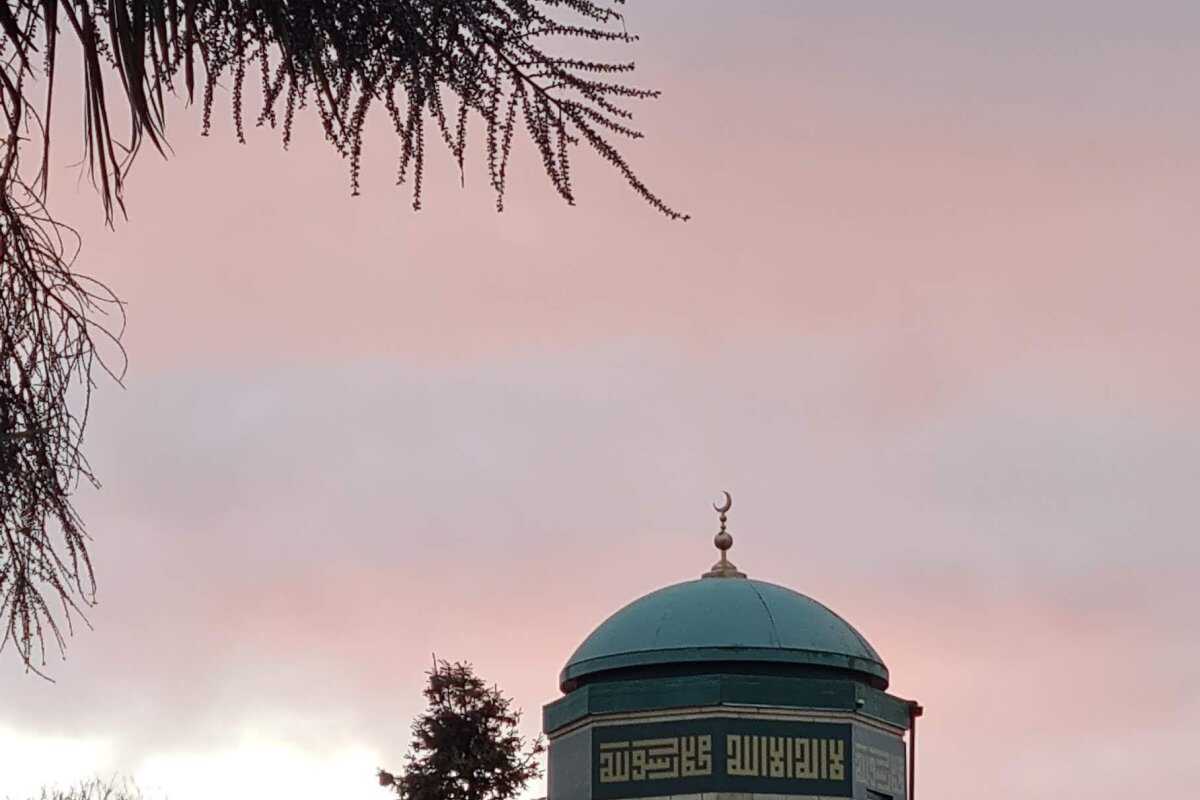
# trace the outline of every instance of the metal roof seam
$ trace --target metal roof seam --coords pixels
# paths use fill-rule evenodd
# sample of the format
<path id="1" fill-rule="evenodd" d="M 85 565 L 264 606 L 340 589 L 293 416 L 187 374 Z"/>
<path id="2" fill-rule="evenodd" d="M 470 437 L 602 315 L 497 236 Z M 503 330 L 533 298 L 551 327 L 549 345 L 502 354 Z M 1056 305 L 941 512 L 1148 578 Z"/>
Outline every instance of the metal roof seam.
<path id="1" fill-rule="evenodd" d="M 750 585 L 756 596 L 766 612 L 775 646 L 783 647 L 781 636 L 773 614 L 769 605 L 753 581 L 751 581 Z"/>

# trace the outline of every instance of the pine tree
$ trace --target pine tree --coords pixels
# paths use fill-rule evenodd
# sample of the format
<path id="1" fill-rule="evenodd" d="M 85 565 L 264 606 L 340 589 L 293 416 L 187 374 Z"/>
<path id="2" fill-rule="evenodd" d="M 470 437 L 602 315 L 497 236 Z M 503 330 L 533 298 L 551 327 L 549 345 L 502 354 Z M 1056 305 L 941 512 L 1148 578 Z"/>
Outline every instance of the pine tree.
<path id="1" fill-rule="evenodd" d="M 416 718 L 412 726 L 413 742 L 402 773 L 398 776 L 381 769 L 378 774 L 380 785 L 392 788 L 401 800 L 508 800 L 515 797 L 529 781 L 542 775 L 537 758 L 545 750 L 541 738 L 527 743 L 517 731 L 522 712 L 512 708 L 511 701 L 494 685 L 490 687 L 475 674 L 470 664 L 435 659 L 424 694 L 429 704 L 426 712 Z"/>

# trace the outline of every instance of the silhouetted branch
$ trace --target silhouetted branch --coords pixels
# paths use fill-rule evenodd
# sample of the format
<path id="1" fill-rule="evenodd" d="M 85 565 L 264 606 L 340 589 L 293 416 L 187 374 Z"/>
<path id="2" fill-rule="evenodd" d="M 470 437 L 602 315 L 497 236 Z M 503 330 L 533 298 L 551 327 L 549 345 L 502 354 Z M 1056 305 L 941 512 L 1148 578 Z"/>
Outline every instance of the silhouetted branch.
<path id="1" fill-rule="evenodd" d="M 79 45 L 83 75 L 84 170 L 99 191 L 108 223 L 125 207 L 125 177 L 145 142 L 166 155 L 166 97 L 180 91 L 192 102 L 199 87 L 203 133 L 210 131 L 218 83 L 229 86 L 235 138 L 245 142 L 245 83 L 256 69 L 262 102 L 255 124 L 279 129 L 284 147 L 290 143 L 298 110 L 314 107 L 327 140 L 348 162 L 351 194 L 359 192 L 364 126 L 373 107 L 384 106 L 401 147 L 396 181 L 411 184 L 413 208 L 420 209 L 427 152 L 426 125 L 434 126 L 463 177 L 471 121 L 482 120 L 487 169 L 498 211 L 503 208 L 514 135 L 519 124 L 536 148 L 551 186 L 570 205 L 577 199 L 569 156 L 581 143 L 610 163 L 648 204 L 672 219 L 686 219 L 643 183 L 608 137 L 639 138 L 622 103 L 657 97 L 657 93 L 621 83 L 633 64 L 552 55 L 543 45 L 566 40 L 619 44 L 633 41 L 617 8 L 623 0 L 292 0 L 5 0 L 0 5 L 0 104 L 7 130 L 0 158 L 0 596 L 6 643 L 13 640 L 26 666 L 40 672 L 47 638 L 61 650 L 72 619 L 94 600 L 94 582 L 83 525 L 70 501 L 79 480 L 95 482 L 80 449 L 97 357 L 96 340 L 110 339 L 118 346 L 124 309 L 107 288 L 73 271 L 77 237 L 45 211 L 53 146 L 50 125 L 54 103 L 62 100 L 56 77 L 62 33 Z M 33 140 L 42 147 L 36 175 L 22 175 L 21 152 Z M 114 133 L 115 112 L 129 115 L 124 134 Z M 104 325 L 105 313 L 121 321 L 113 329 Z M 31 97 L 30 86 L 44 88 L 44 98 Z"/>

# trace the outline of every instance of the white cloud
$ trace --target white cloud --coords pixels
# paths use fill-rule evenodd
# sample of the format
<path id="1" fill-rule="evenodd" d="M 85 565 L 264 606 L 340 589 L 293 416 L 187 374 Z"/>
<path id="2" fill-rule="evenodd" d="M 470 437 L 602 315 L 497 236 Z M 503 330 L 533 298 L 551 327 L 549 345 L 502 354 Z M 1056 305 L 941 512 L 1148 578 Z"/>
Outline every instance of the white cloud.
<path id="1" fill-rule="evenodd" d="M 135 770 L 138 785 L 153 792 L 160 789 L 173 800 L 209 800 L 218 797 L 228 800 L 260 800 L 265 797 L 287 797 L 293 800 L 380 800 L 386 796 L 372 777 L 381 760 L 375 752 L 363 747 L 344 747 L 326 752 L 311 752 L 268 734 L 253 732 L 243 735 L 234 747 L 211 751 L 187 751 L 149 755 Z"/>
<path id="2" fill-rule="evenodd" d="M 17 800 L 36 795 L 43 786 L 67 786 L 98 775 L 105 776 L 112 771 L 112 747 L 106 739 L 63 736 L 32 735 L 14 728 L 0 725 L 0 752 L 2 764 L 0 768 L 0 796 Z"/>

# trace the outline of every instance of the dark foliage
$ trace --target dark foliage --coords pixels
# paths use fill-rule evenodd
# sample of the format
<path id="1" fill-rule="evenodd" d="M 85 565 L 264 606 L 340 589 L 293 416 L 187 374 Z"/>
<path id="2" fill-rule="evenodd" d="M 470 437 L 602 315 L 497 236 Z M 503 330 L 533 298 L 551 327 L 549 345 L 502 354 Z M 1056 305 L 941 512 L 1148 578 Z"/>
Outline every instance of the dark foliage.
<path id="1" fill-rule="evenodd" d="M 610 163 L 646 202 L 671 218 L 684 218 L 641 182 L 612 141 L 640 137 L 623 103 L 657 96 L 625 82 L 634 64 L 563 57 L 548 49 L 556 42 L 630 43 L 616 0 L 8 0 L 0 3 L 0 102 L 8 127 L 0 146 L 0 613 L 6 625 L 2 645 L 13 642 L 28 669 L 44 665 L 47 637 L 63 649 L 63 629 L 95 596 L 85 532 L 70 500 L 78 482 L 92 479 L 80 448 L 100 339 L 119 340 L 123 308 L 110 291 L 73 270 L 76 245 L 70 230 L 47 215 L 44 205 L 51 164 L 51 123 L 62 33 L 83 55 L 84 169 L 99 190 L 108 220 L 124 208 L 126 179 L 133 160 L 146 143 L 165 155 L 167 96 L 197 97 L 207 134 L 220 84 L 230 89 L 235 135 L 244 142 L 246 81 L 256 80 L 262 99 L 254 124 L 278 129 L 286 148 L 301 109 L 314 108 L 328 142 L 348 161 L 350 189 L 358 193 L 366 116 L 380 106 L 392 122 L 399 146 L 397 182 L 410 184 L 413 208 L 421 207 L 428 128 L 445 146 L 462 173 L 471 122 L 482 126 L 483 153 L 498 209 L 503 209 L 509 159 L 518 130 L 535 145 L 552 188 L 569 204 L 575 201 L 569 153 L 580 143 Z M 22 170 L 21 154 L 31 146 L 40 156 L 33 171 Z"/>
<path id="2" fill-rule="evenodd" d="M 131 780 L 114 777 L 108 780 L 97 778 L 86 780 L 69 788 L 43 788 L 38 795 L 30 800 L 142 800 L 146 797 Z"/>
<path id="3" fill-rule="evenodd" d="M 429 703 L 427 711 L 415 720 L 412 726 L 413 742 L 403 773 L 398 776 L 380 769 L 378 776 L 381 785 L 391 787 L 401 800 L 507 800 L 516 796 L 529 781 L 541 775 L 536 759 L 544 750 L 541 739 L 528 744 L 517 732 L 520 715 L 498 688 L 488 686 L 476 676 L 469 664 L 436 661 L 424 693 Z"/>
<path id="4" fill-rule="evenodd" d="M 95 585 L 83 526 L 71 503 L 71 492 L 80 479 L 95 481 L 79 447 L 90 399 L 92 367 L 97 361 L 94 336 L 112 336 L 96 319 L 107 308 L 122 309 L 106 288 L 70 270 L 75 248 L 70 231 L 50 219 L 36 194 L 18 180 L 0 175 L 8 190 L 0 194 L 0 242 L 4 259 L 0 275 L 0 599 L 0 620 L 4 627 L 0 649 L 12 641 L 28 668 L 39 671 L 34 659 L 36 649 L 44 666 L 47 638 L 61 648 L 81 603 L 93 603 Z M 15 156 L 17 149 L 10 147 L 5 155 Z M 56 616 L 54 603 L 64 612 Z"/>

